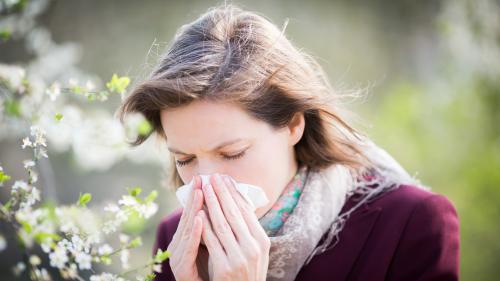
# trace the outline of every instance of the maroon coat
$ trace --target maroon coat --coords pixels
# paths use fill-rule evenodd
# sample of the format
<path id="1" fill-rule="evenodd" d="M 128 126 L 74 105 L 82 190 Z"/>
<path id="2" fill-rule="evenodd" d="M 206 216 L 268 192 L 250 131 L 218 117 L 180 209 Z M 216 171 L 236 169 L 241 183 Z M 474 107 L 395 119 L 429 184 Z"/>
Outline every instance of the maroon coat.
<path id="1" fill-rule="evenodd" d="M 336 246 L 313 258 L 308 265 L 304 266 L 295 280 L 333 280 L 337 281 L 352 280 L 366 281 L 391 280 L 410 281 L 414 280 L 425 281 L 435 280 L 445 281 L 458 280 L 459 272 L 459 221 L 454 205 L 443 195 L 423 190 L 411 185 L 403 185 L 396 189 L 387 193 L 355 211 L 347 221 L 340 235 L 340 240 Z M 158 227 L 154 253 L 157 248 L 166 249 L 178 225 L 182 209 L 180 208 L 164 218 Z M 155 280 L 169 281 L 175 280 L 167 260 L 163 265 L 163 271 Z M 344 206 L 343 210 L 356 203 L 349 199 Z"/>

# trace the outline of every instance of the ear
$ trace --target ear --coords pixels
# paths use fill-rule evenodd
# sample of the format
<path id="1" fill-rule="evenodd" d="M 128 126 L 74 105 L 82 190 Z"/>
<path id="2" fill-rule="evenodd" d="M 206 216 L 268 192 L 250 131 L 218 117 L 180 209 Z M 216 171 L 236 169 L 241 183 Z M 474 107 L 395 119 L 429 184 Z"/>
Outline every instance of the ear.
<path id="1" fill-rule="evenodd" d="M 303 112 L 299 112 L 294 115 L 294 116 L 290 122 L 289 121 L 288 127 L 290 134 L 290 145 L 293 146 L 297 143 L 299 142 L 303 135 L 305 126 L 305 120 Z"/>

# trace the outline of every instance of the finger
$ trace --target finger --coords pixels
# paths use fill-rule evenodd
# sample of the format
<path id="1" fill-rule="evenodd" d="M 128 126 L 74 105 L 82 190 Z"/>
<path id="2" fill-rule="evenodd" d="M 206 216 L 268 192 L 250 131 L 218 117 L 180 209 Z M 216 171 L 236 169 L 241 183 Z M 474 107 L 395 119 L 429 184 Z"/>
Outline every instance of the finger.
<path id="1" fill-rule="evenodd" d="M 237 250 L 240 249 L 232 230 L 230 226 L 225 218 L 215 193 L 211 184 L 209 184 L 202 187 L 205 198 L 206 204 L 207 202 L 208 213 L 214 232 L 218 238 L 225 250 L 230 259 L 232 255 L 237 255 Z M 204 243 L 207 243 L 206 239 Z"/>
<path id="2" fill-rule="evenodd" d="M 224 181 L 228 187 L 228 189 L 232 196 L 234 198 L 242 216 L 247 225 L 251 235 L 257 239 L 267 239 L 268 237 L 265 231 L 262 227 L 255 213 L 251 208 L 249 204 L 240 193 L 236 189 L 234 183 L 230 180 L 229 176 L 223 176 Z"/>
<path id="3" fill-rule="evenodd" d="M 193 223 L 192 231 L 190 237 L 184 245 L 183 250 L 183 256 L 182 261 L 191 264 L 195 264 L 203 229 L 203 224 L 202 220 L 200 216 L 195 216 Z"/>
<path id="4" fill-rule="evenodd" d="M 193 196 L 194 189 L 191 191 L 185 206 L 182 209 L 181 216 L 175 232 L 170 243 L 168 247 L 170 252 L 174 253 L 179 243 L 178 238 L 179 240 L 179 238 L 183 232 L 184 226 L 185 226 L 189 211 L 192 204 Z M 193 177 L 192 181 L 196 181 L 196 177 Z"/>
<path id="5" fill-rule="evenodd" d="M 202 220 L 202 224 L 203 228 L 202 232 L 202 236 L 206 246 L 210 254 L 212 260 L 219 262 L 227 262 L 227 258 L 225 253 L 223 247 L 220 242 L 219 239 L 214 232 L 211 223 L 203 210 L 198 212 Z"/>
<path id="6" fill-rule="evenodd" d="M 192 205 L 190 210 L 189 211 L 185 227 L 183 233 L 184 237 L 188 237 L 190 234 L 192 230 L 193 224 L 194 219 L 198 211 L 202 208 L 203 202 L 203 197 L 202 192 L 198 189 L 194 189 L 194 193 Z"/>
<path id="7" fill-rule="evenodd" d="M 247 240 L 251 238 L 251 234 L 246 224 L 242 214 L 229 190 L 229 186 L 224 181 L 220 174 L 217 173 L 210 179 L 215 192 L 219 202 L 221 202 L 222 211 L 227 221 L 233 230 L 235 234 L 238 241 L 243 241 Z"/>
<path id="8" fill-rule="evenodd" d="M 229 176 L 224 175 L 223 178 L 224 181 L 228 187 L 229 192 L 234 199 L 243 217 L 251 234 L 251 239 L 247 239 L 244 243 L 240 243 L 242 250 L 247 257 L 253 257 L 252 260 L 257 256 L 259 256 L 259 263 L 265 264 L 266 260 L 267 252 L 260 249 L 266 249 L 260 245 L 258 237 L 264 235 L 266 235 L 264 239 L 268 239 L 267 234 L 263 230 L 255 214 L 251 209 L 249 204 L 240 193 L 236 189 L 233 182 L 230 180 Z M 261 270 L 261 266 L 259 265 L 256 270 L 248 271 L 252 276 L 251 280 L 255 280 L 256 276 L 262 275 Z M 256 220 L 258 226 L 252 226 Z M 264 256 L 260 255 L 261 252 L 266 254 Z M 258 229 L 262 229 L 262 232 L 258 232 Z M 255 218 L 254 219 L 252 224 L 252 217 Z M 258 279 L 259 280 L 263 280 L 266 278 Z"/>
<path id="9" fill-rule="evenodd" d="M 184 216 L 184 220 L 183 224 L 179 223 L 173 237 L 170 243 L 172 246 L 172 255 L 183 241 L 188 239 L 193 227 L 193 223 L 194 217 L 196 213 L 201 207 L 203 203 L 203 195 L 199 189 L 193 189 L 194 196 L 192 196 L 190 209 L 184 209 L 182 215 Z"/>
<path id="10" fill-rule="evenodd" d="M 179 243 L 178 239 L 187 239 L 192 228 L 193 223 L 193 219 L 196 213 L 201 207 L 203 204 L 203 197 L 198 185 L 200 184 L 199 176 L 195 176 L 194 181 L 193 187 L 192 194 L 188 200 L 188 202 L 182 213 L 181 220 L 174 235 L 172 239 L 173 247 L 174 251 Z"/>
<path id="11" fill-rule="evenodd" d="M 188 199 L 185 206 L 184 206 L 183 210 L 178 226 L 178 228 L 183 228 L 186 222 L 187 218 L 188 211 L 190 210 L 194 196 L 195 187 L 197 187 L 199 186 L 201 181 L 200 180 L 198 175 L 194 176 L 192 180 L 193 182 L 193 188 L 190 193 Z"/>

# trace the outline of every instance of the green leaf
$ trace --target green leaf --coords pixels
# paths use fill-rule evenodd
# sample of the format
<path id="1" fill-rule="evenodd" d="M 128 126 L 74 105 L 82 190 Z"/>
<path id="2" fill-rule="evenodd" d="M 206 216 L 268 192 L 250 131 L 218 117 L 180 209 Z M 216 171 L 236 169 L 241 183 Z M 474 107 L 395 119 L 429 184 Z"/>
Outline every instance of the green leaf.
<path id="1" fill-rule="evenodd" d="M 152 130 L 152 127 L 150 123 L 145 119 L 138 124 L 137 131 L 139 135 L 144 136 L 148 135 Z"/>
<path id="2" fill-rule="evenodd" d="M 157 276 L 156 275 L 155 273 L 149 273 L 151 274 L 147 274 L 145 278 L 145 281 L 150 281 L 155 280 L 153 279 Z"/>
<path id="3" fill-rule="evenodd" d="M 69 89 L 74 93 L 77 94 L 82 94 L 83 92 L 83 88 L 81 86 L 77 85 L 74 86 Z"/>
<path id="4" fill-rule="evenodd" d="M 12 209 L 13 201 L 12 202 L 13 198 L 12 197 L 3 207 L 7 212 L 10 211 L 11 207 Z"/>
<path id="5" fill-rule="evenodd" d="M 50 239 L 54 241 L 58 241 L 62 239 L 59 235 L 52 233 L 47 233 L 42 232 L 34 234 L 34 237 L 38 244 L 42 244 L 45 240 Z"/>
<path id="6" fill-rule="evenodd" d="M 0 171 L 0 186 L 5 182 L 11 179 L 11 177 L 3 172 L 4 171 Z"/>
<path id="7" fill-rule="evenodd" d="M 136 238 L 132 240 L 129 244 L 129 245 L 131 248 L 135 248 L 140 246 L 142 245 L 142 241 L 141 237 L 136 237 Z"/>
<path id="8" fill-rule="evenodd" d="M 60 121 L 63 117 L 64 116 L 60 113 L 56 113 L 55 116 L 54 116 L 57 121 Z"/>
<path id="9" fill-rule="evenodd" d="M 164 251 L 160 249 L 158 249 L 156 254 L 154 258 L 154 262 L 157 263 L 161 263 L 166 260 L 166 259 L 170 257 L 171 253 L 168 250 Z"/>
<path id="10" fill-rule="evenodd" d="M 87 203 L 91 201 L 92 197 L 93 196 L 89 193 L 83 193 L 85 194 L 80 194 L 79 200 L 78 201 L 78 205 L 81 206 L 85 207 Z"/>
<path id="11" fill-rule="evenodd" d="M 158 196 L 158 192 L 156 190 L 152 190 L 154 191 L 151 191 L 145 199 L 145 203 L 150 203 L 154 201 L 157 197 Z"/>
<path id="12" fill-rule="evenodd" d="M 20 105 L 18 101 L 13 99 L 6 99 L 4 103 L 5 111 L 7 114 L 13 117 L 21 117 L 21 114 Z"/>
<path id="13" fill-rule="evenodd" d="M 7 30 L 0 30 L 0 40 L 5 41 L 9 40 L 11 36 L 11 31 Z"/>
<path id="14" fill-rule="evenodd" d="M 110 81 L 106 83 L 106 86 L 110 92 L 119 93 L 121 94 L 125 92 L 126 89 L 130 82 L 130 78 L 126 77 L 127 76 L 122 77 L 118 77 L 117 74 L 113 74 L 113 75 Z"/>
<path id="15" fill-rule="evenodd" d="M 142 191 L 143 190 L 139 187 L 136 187 L 134 188 L 130 190 L 129 189 L 129 194 L 134 197 L 138 196 Z"/>
<path id="16" fill-rule="evenodd" d="M 111 258 L 107 255 L 104 255 L 100 257 L 100 260 L 103 264 L 110 265 L 112 262 Z"/>
<path id="17" fill-rule="evenodd" d="M 87 96 L 87 100 L 89 101 L 93 101 L 97 99 L 97 97 L 95 93 L 89 93 Z"/>
<path id="18" fill-rule="evenodd" d="M 32 226 L 28 223 L 24 221 L 20 221 L 20 223 L 25 231 L 26 231 L 26 233 L 30 234 L 32 231 Z"/>

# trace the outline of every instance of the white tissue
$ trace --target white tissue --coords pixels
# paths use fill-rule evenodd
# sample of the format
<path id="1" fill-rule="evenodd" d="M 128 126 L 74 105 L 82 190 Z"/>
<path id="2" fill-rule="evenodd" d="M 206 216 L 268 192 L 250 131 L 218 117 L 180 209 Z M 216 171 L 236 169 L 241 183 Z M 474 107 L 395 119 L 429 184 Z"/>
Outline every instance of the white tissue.
<path id="1" fill-rule="evenodd" d="M 235 184 L 236 188 L 249 204 L 253 209 L 253 211 L 258 208 L 266 205 L 269 201 L 263 189 L 257 186 L 243 183 L 239 183 L 235 181 L 232 177 L 229 177 L 231 181 Z M 191 194 L 193 181 L 178 188 L 176 192 L 176 196 L 178 200 L 183 207 L 187 204 L 188 198 Z M 202 185 L 208 184 L 210 181 L 210 175 L 200 175 L 202 181 Z"/>

